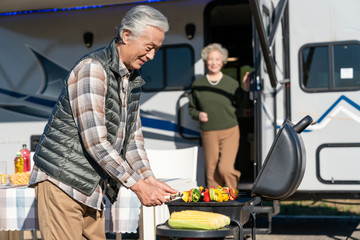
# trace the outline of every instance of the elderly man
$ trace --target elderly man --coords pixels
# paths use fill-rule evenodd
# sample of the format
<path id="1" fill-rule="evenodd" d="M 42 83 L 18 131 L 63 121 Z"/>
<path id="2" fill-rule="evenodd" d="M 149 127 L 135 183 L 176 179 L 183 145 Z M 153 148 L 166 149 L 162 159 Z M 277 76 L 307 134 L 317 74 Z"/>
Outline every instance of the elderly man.
<path id="1" fill-rule="evenodd" d="M 153 59 L 156 52 L 160 47 L 169 28 L 167 18 L 154 8 L 147 6 L 136 6 L 127 12 L 115 33 L 115 37 L 108 47 L 93 52 L 81 58 L 71 71 L 49 119 L 34 156 L 35 165 L 30 180 L 30 185 L 35 187 L 38 204 L 39 224 L 43 239 L 105 239 L 104 194 L 108 196 L 111 201 L 115 201 L 121 184 L 131 189 L 145 206 L 154 206 L 163 204 L 166 200 L 164 196 L 176 193 L 171 187 L 155 178 L 146 155 L 141 127 L 139 104 L 140 88 L 144 83 L 137 70 L 148 61 Z"/>

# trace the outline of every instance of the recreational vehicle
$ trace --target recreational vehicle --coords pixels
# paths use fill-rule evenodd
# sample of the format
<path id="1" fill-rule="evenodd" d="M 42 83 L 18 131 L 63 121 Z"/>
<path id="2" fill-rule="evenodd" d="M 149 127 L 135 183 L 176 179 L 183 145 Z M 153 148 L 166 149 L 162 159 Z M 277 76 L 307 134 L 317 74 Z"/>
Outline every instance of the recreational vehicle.
<path id="1" fill-rule="evenodd" d="M 360 100 L 359 94 L 360 84 L 360 0 L 301 0 L 214 0 L 131 1 L 117 0 L 79 2 L 73 1 L 47 1 L 39 0 L 18 4 L 10 0 L 1 0 L 0 7 L 0 143 L 1 160 L 8 160 L 10 173 L 13 157 L 25 142 L 33 151 L 69 70 L 79 57 L 109 44 L 113 36 L 114 28 L 121 20 L 125 12 L 136 4 L 148 4 L 162 11 L 169 19 L 170 27 L 162 47 L 157 53 L 154 60 L 144 65 L 140 72 L 147 82 L 144 86 L 141 101 L 141 115 L 146 149 L 174 149 L 199 146 L 198 174 L 197 179 L 199 185 L 205 184 L 203 161 L 198 123 L 190 118 L 187 108 L 191 83 L 206 71 L 200 56 L 202 48 L 209 43 L 218 42 L 229 50 L 229 60 L 223 71 L 240 81 L 244 65 L 254 69 L 251 79 L 251 87 L 245 98 L 239 119 L 241 139 L 236 166 L 242 173 L 238 189 L 250 190 L 284 118 L 296 123 L 305 116 L 310 115 L 315 122 L 302 133 L 306 151 L 306 170 L 301 184 L 293 198 L 337 197 L 358 197 L 360 192 Z"/>

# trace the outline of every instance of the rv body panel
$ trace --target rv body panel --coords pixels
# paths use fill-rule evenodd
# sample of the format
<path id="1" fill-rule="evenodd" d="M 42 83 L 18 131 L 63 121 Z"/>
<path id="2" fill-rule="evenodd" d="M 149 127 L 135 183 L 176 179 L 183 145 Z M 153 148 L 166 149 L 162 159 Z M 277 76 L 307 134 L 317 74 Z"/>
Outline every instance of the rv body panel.
<path id="1" fill-rule="evenodd" d="M 308 160 L 304 178 L 298 191 L 310 192 L 323 191 L 327 192 L 338 191 L 343 192 L 360 191 L 360 173 L 356 170 L 360 163 L 358 159 L 360 138 L 356 133 L 360 131 L 360 106 L 359 89 L 349 90 L 312 91 L 309 87 L 304 86 L 301 69 L 301 56 L 306 46 L 315 46 L 328 43 L 345 43 L 341 47 L 347 48 L 347 42 L 360 39 L 360 18 L 356 11 L 360 8 L 360 2 L 352 0 L 339 2 L 323 0 L 315 1 L 307 0 L 303 1 L 289 1 L 289 18 L 290 26 L 289 33 L 290 37 L 291 97 L 292 120 L 296 122 L 305 115 L 309 115 L 313 117 L 315 123 L 302 134 L 305 145 Z M 335 71 L 335 77 L 340 74 L 339 81 L 346 81 L 346 75 L 340 72 Z M 357 78 L 360 85 L 359 73 L 360 69 L 353 69 L 353 78 Z M 350 69 L 345 62 L 340 68 Z M 334 62 L 330 65 L 330 69 L 334 66 Z M 354 16 L 353 19 L 347 16 Z"/>
<path id="2" fill-rule="evenodd" d="M 62 83 L 73 66 L 80 57 L 90 52 L 108 45 L 113 37 L 115 27 L 121 20 L 124 15 L 134 4 L 122 5 L 117 5 L 79 10 L 59 11 L 3 16 L 0 25 L 0 33 L 2 37 L 0 41 L 0 56 L 0 74 L 2 83 L 0 89 L 0 122 L 2 131 L 0 133 L 0 149 L 3 159 L 8 160 L 9 172 L 14 172 L 12 161 L 18 151 L 24 143 L 30 148 L 30 136 L 41 134 L 62 87 Z M 170 149 L 187 147 L 198 145 L 198 141 L 190 141 L 182 139 L 178 133 L 176 105 L 179 97 L 187 89 L 181 88 L 176 88 L 169 91 L 162 89 L 158 91 L 144 91 L 141 98 L 141 111 L 146 147 L 156 149 Z M 204 65 L 200 57 L 203 44 L 203 17 L 202 13 L 208 1 L 162 1 L 150 4 L 167 15 L 171 27 L 163 43 L 164 46 L 183 45 L 192 52 L 193 64 L 191 76 L 198 76 L 204 74 Z M 183 110 L 185 123 L 193 122 L 187 125 L 191 135 L 199 136 L 198 124 L 189 118 L 189 114 Z M 184 26 L 192 22 L 196 27 L 193 39 L 187 39 Z M 93 41 L 90 48 L 86 47 L 83 36 L 87 32 L 91 32 L 93 36 Z"/>
<path id="3" fill-rule="evenodd" d="M 296 123 L 306 115 L 310 115 L 316 122 L 301 134 L 305 145 L 307 159 L 305 174 L 298 192 L 360 193 L 360 175 L 356 170 L 360 165 L 356 157 L 360 153 L 359 149 L 360 109 L 359 90 L 311 91 L 302 85 L 301 58 L 302 50 L 314 44 L 360 40 L 359 17 L 355 10 L 360 9 L 360 2 L 355 0 L 337 1 L 320 0 L 315 2 L 308 0 L 298 1 L 292 0 L 286 1 L 288 6 L 283 15 L 287 20 L 288 26 L 282 22 L 278 25 L 270 48 L 278 82 L 274 88 L 271 83 L 252 18 L 248 1 L 177 0 L 148 3 L 163 12 L 169 19 L 170 29 L 165 38 L 163 49 L 156 54 L 154 63 L 163 58 L 165 63 L 158 68 L 163 76 L 177 77 L 185 82 L 174 82 L 153 88 L 159 84 L 146 67 L 149 63 L 144 66 L 144 77 L 147 82 L 141 97 L 141 113 L 146 149 L 169 149 L 199 146 L 198 185 L 205 185 L 203 157 L 199 139 L 199 123 L 191 119 L 187 109 L 188 99 L 184 96 L 193 80 L 205 73 L 205 68 L 200 56 L 203 46 L 212 42 L 219 42 L 229 49 L 230 56 L 234 51 L 234 46 L 240 46 L 240 61 L 226 65 L 226 72 L 241 81 L 238 71 L 240 65 L 251 64 L 255 70 L 250 93 L 253 98 L 254 116 L 241 117 L 239 121 L 251 124 L 242 126 L 241 134 L 248 131 L 240 140 L 248 148 L 244 153 L 239 151 L 237 162 L 243 168 L 239 186 L 248 185 L 244 190 L 249 190 L 275 138 L 277 132 L 286 117 Z M 41 135 L 63 81 L 72 67 L 81 56 L 110 43 L 116 25 L 133 4 L 111 6 L 74 10 L 0 16 L 0 82 L 0 151 L 4 159 L 9 162 L 9 172 L 13 172 L 12 161 L 24 142 L 30 147 L 30 135 Z M 260 0 L 259 10 L 267 37 L 273 31 L 273 19 L 278 5 L 284 1 Z M 94 37 L 91 48 L 86 47 L 83 38 L 85 32 L 92 32 Z M 182 66 L 187 71 L 177 72 L 180 66 L 177 51 L 183 53 L 188 65 Z M 187 37 L 184 27 L 191 22 L 195 27 L 192 40 Z M 344 67 L 343 78 L 358 74 L 359 69 Z M 285 38 L 290 40 L 286 46 Z"/>

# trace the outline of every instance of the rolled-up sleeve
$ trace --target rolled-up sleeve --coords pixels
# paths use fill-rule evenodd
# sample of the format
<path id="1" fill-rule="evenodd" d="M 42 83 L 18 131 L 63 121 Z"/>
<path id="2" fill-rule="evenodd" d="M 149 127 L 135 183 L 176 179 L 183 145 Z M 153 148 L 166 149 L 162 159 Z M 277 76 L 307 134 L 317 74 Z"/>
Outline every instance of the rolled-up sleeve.
<path id="1" fill-rule="evenodd" d="M 129 142 L 127 149 L 126 158 L 129 163 L 135 171 L 139 174 L 145 179 L 150 176 L 154 176 L 154 175 L 151 169 L 144 145 L 144 138 L 142 132 L 142 126 L 140 116 L 140 109 L 139 107 L 137 114 L 136 129 Z"/>
<path id="2" fill-rule="evenodd" d="M 98 61 L 91 59 L 86 59 L 79 63 L 74 69 L 71 74 L 68 82 L 69 98 L 74 118 L 81 136 L 81 139 L 86 150 L 97 163 L 113 178 L 119 181 L 128 188 L 132 186 L 141 178 L 140 174 L 131 167 L 129 163 L 122 158 L 118 152 L 107 139 L 107 129 L 105 125 L 105 98 L 107 90 L 106 74 L 104 69 Z"/>

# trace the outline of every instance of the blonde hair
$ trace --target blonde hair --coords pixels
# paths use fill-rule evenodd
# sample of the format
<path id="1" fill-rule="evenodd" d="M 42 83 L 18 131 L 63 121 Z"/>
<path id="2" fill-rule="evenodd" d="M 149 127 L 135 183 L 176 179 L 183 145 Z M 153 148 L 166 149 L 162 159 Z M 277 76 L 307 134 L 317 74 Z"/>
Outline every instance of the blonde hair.
<path id="1" fill-rule="evenodd" d="M 204 62 L 207 60 L 208 56 L 209 53 L 215 50 L 217 50 L 221 52 L 223 61 L 223 64 L 226 64 L 227 62 L 228 55 L 228 51 L 225 47 L 224 49 L 221 44 L 217 43 L 212 43 L 203 48 L 201 52 L 201 57 Z"/>

